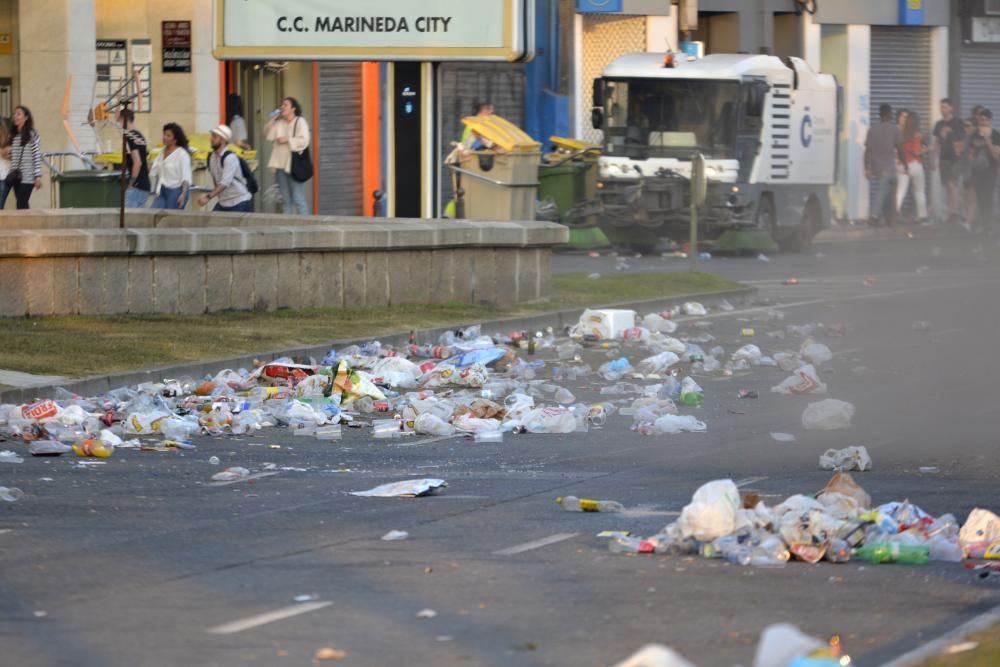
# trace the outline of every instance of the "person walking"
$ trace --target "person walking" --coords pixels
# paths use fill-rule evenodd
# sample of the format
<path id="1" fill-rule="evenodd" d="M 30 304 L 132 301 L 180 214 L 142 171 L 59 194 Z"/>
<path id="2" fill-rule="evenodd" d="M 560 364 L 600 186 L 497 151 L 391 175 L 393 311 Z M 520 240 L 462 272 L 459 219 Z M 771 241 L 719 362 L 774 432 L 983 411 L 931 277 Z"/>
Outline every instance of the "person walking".
<path id="1" fill-rule="evenodd" d="M 149 172 L 156 183 L 154 191 L 156 195 L 151 207 L 155 209 L 184 209 L 188 202 L 188 192 L 192 182 L 192 168 L 188 140 L 182 128 L 177 123 L 167 123 L 163 128 L 162 140 L 164 147 L 155 160 Z"/>
<path id="2" fill-rule="evenodd" d="M 966 138 L 963 122 L 954 115 L 954 105 L 948 97 L 940 101 L 941 120 L 936 123 L 933 131 L 934 143 L 934 153 L 937 157 L 938 169 L 942 187 L 945 192 L 947 211 L 945 221 L 964 221 L 964 215 L 959 157 Z"/>
<path id="3" fill-rule="evenodd" d="M 125 194 L 125 208 L 145 208 L 151 192 L 151 186 L 148 161 L 148 145 L 145 138 L 135 127 L 135 113 L 130 109 L 122 109 L 118 115 L 118 121 L 124 129 L 124 135 L 127 151 L 124 159 L 125 169 L 129 175 L 128 187 Z"/>
<path id="4" fill-rule="evenodd" d="M 13 125 L 9 118 L 3 117 L 0 120 L 0 212 L 5 208 L 8 195 L 10 191 L 6 183 L 6 179 L 11 167 L 10 157 L 11 153 L 11 144 L 13 137 Z"/>
<path id="5" fill-rule="evenodd" d="M 199 197 L 198 204 L 203 207 L 207 206 L 212 198 L 219 198 L 213 211 L 226 212 L 252 212 L 252 196 L 244 179 L 239 158 L 227 148 L 233 137 L 232 129 L 225 125 L 219 125 L 211 131 L 211 145 L 213 150 L 208 159 L 209 170 L 216 185 L 212 191 Z"/>
<path id="6" fill-rule="evenodd" d="M 18 210 L 29 209 L 29 201 L 32 193 L 42 188 L 42 162 L 40 136 L 34 128 L 33 115 L 27 107 L 20 105 L 15 108 L 12 116 L 13 132 L 10 155 L 11 167 L 5 179 L 8 188 L 14 192 Z"/>
<path id="7" fill-rule="evenodd" d="M 872 225 L 887 224 L 895 224 L 896 216 L 895 196 L 897 181 L 897 160 L 902 160 L 902 132 L 898 125 L 893 122 L 893 113 L 890 104 L 882 104 L 879 111 L 880 121 L 870 129 L 866 138 L 864 158 L 866 177 L 872 182 L 875 189 L 875 196 L 870 221 Z"/>
<path id="8" fill-rule="evenodd" d="M 918 223 L 923 224 L 927 222 L 927 208 L 926 181 L 923 160 L 926 149 L 924 145 L 923 136 L 919 130 L 920 124 L 919 114 L 912 111 L 907 111 L 903 120 L 902 168 L 899 174 L 896 205 L 897 210 L 901 210 L 908 191 L 912 191 L 915 202 Z"/>
<path id="9" fill-rule="evenodd" d="M 983 109 L 978 116 L 976 131 L 969 137 L 967 149 L 972 188 L 975 196 L 976 214 L 976 225 L 979 232 L 987 236 L 993 235 L 994 197 L 996 187 L 998 170 L 1000 166 L 1000 132 L 994 129 L 992 113 L 989 109 Z"/>
<path id="10" fill-rule="evenodd" d="M 302 107 L 295 98 L 285 97 L 277 114 L 272 115 L 265 127 L 266 137 L 272 144 L 272 150 L 268 166 L 275 170 L 278 183 L 282 198 L 283 213 L 290 214 L 294 212 L 304 216 L 309 214 L 305 194 L 305 184 L 309 179 L 299 180 L 293 176 L 293 152 L 300 158 L 305 155 L 311 140 L 309 125 L 302 116 Z"/>

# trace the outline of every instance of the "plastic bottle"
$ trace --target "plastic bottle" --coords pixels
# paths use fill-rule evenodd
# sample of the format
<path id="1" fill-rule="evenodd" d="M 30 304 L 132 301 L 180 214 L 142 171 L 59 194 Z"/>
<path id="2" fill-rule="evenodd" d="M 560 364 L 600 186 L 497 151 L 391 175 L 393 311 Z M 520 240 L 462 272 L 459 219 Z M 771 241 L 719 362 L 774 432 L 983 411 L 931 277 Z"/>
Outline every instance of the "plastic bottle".
<path id="1" fill-rule="evenodd" d="M 65 453 L 72 451 L 72 448 L 60 442 L 49 440 L 32 441 L 29 445 L 29 454 L 38 457 L 46 457 L 59 456 Z"/>
<path id="2" fill-rule="evenodd" d="M 114 448 L 100 439 L 87 439 L 76 443 L 71 447 L 78 457 L 108 458 L 112 456 Z"/>
<path id="3" fill-rule="evenodd" d="M 854 556 L 874 564 L 891 563 L 919 565 L 927 564 L 929 560 L 929 546 L 911 546 L 888 542 L 881 542 L 864 546 L 854 550 Z"/>
<path id="4" fill-rule="evenodd" d="M 850 561 L 851 557 L 851 546 L 846 540 L 840 539 L 832 539 L 829 543 L 825 557 L 827 561 L 834 563 L 846 563 Z"/>
<path id="5" fill-rule="evenodd" d="M 726 560 L 733 565 L 746 566 L 750 565 L 753 559 L 753 554 L 751 549 L 746 547 L 739 547 L 726 551 L 725 556 Z"/>
<path id="6" fill-rule="evenodd" d="M 569 405 L 575 402 L 576 399 L 572 392 L 565 388 L 560 387 L 555 391 L 554 400 L 562 405 Z"/>
<path id="7" fill-rule="evenodd" d="M 679 398 L 679 402 L 683 405 L 690 407 L 699 407 L 703 405 L 704 399 L 702 388 L 690 377 L 685 377 L 681 384 L 681 389 Z"/>
<path id="8" fill-rule="evenodd" d="M 574 512 L 593 512 L 616 513 L 623 512 L 625 509 L 623 505 L 615 501 L 582 499 L 574 496 L 559 497 L 555 500 L 565 511 Z"/>
<path id="9" fill-rule="evenodd" d="M 609 541 L 609 550 L 613 553 L 655 553 L 655 547 L 653 543 L 636 537 L 615 537 Z"/>
<path id="10" fill-rule="evenodd" d="M 24 495 L 23 491 L 21 489 L 14 487 L 8 487 L 0 486 L 0 500 L 7 502 L 16 502 L 22 499 Z"/>

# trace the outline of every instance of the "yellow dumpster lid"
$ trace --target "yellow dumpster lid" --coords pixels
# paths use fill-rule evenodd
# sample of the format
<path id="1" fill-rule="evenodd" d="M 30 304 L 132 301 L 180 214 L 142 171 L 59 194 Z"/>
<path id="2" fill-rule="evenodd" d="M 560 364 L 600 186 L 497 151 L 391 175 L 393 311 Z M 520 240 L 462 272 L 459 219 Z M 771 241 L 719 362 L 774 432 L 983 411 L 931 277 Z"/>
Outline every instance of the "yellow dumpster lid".
<path id="1" fill-rule="evenodd" d="M 463 118 L 462 122 L 474 132 L 508 152 L 519 153 L 538 152 L 541 148 L 541 144 L 533 139 L 516 125 L 497 115 L 490 116 L 472 116 Z"/>
<path id="2" fill-rule="evenodd" d="M 600 146 L 586 141 L 575 139 L 555 136 L 551 136 L 549 141 L 558 148 L 576 152 L 577 151 L 585 151 L 595 149 L 600 149 Z"/>

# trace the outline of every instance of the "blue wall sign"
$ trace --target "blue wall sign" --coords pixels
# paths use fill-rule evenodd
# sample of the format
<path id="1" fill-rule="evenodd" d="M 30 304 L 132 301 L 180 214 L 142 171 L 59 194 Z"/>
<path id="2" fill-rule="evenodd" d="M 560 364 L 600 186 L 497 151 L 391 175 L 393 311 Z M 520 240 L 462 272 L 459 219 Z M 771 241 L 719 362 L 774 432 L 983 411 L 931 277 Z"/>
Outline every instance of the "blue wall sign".
<path id="1" fill-rule="evenodd" d="M 899 24 L 906 26 L 923 26 L 925 17 L 925 8 L 926 0 L 899 0 L 900 8 L 900 17 Z"/>
<path id="2" fill-rule="evenodd" d="M 624 0 L 577 0 L 576 6 L 579 13 L 612 13 L 621 12 L 623 9 Z"/>

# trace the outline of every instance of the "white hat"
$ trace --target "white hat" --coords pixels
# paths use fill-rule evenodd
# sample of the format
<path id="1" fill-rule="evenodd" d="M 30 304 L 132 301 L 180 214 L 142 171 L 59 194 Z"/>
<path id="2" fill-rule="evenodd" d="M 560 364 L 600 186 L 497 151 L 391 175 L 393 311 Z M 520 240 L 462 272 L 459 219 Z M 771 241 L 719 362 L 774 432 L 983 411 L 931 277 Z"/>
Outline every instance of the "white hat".
<path id="1" fill-rule="evenodd" d="M 211 130 L 211 133 L 215 134 L 224 139 L 227 143 L 227 144 L 231 142 L 232 138 L 232 130 L 228 126 L 223 124 L 216 127 Z"/>

